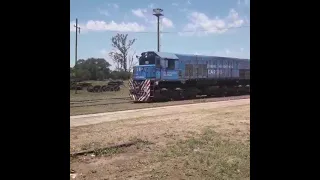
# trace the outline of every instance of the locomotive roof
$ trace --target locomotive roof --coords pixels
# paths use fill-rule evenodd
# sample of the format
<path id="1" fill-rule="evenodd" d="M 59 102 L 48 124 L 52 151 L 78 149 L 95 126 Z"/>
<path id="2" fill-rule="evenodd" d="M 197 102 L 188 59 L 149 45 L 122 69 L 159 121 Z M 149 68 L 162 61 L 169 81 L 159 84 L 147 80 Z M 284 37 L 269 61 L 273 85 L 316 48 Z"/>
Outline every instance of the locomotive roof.
<path id="1" fill-rule="evenodd" d="M 180 54 L 164 52 L 160 52 L 152 51 L 153 52 L 158 55 L 158 56 L 162 58 L 173 59 L 179 59 L 178 55 L 179 56 L 192 57 L 198 57 L 202 58 L 200 57 L 209 58 L 222 58 L 238 60 L 247 61 L 251 61 L 248 59 L 244 59 L 232 57 L 228 57 L 214 56 L 200 55 L 184 54 Z"/>
<path id="2" fill-rule="evenodd" d="M 172 59 L 179 59 L 176 55 L 172 53 L 162 52 L 153 52 L 156 54 L 161 58 Z"/>
<path id="3" fill-rule="evenodd" d="M 192 57 L 203 58 L 210 58 L 225 59 L 230 59 L 242 61 L 249 61 L 249 59 L 244 59 L 232 57 L 228 57 L 216 56 L 200 55 L 196 55 L 184 54 L 175 54 L 178 56 Z"/>

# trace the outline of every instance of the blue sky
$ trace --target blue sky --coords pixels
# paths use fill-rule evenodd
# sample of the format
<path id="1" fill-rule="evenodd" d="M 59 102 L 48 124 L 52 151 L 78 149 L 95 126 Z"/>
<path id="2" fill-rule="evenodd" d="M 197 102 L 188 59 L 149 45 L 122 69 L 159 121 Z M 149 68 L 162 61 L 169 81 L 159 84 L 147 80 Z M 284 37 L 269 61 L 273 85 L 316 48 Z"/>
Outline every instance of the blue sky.
<path id="1" fill-rule="evenodd" d="M 161 31 L 163 31 L 160 41 L 161 45 L 160 51 L 167 52 L 191 54 L 213 55 L 231 57 L 250 58 L 250 26 L 250 0 L 148 0 L 138 0 L 134 1 L 126 0 L 70 0 L 70 66 L 74 66 L 75 44 L 75 19 L 78 18 L 78 22 L 81 28 L 81 33 L 78 37 L 78 59 L 83 59 L 94 57 L 105 58 L 109 63 L 113 64 L 112 60 L 108 57 L 108 53 L 114 50 L 111 45 L 111 37 L 119 32 L 128 34 L 129 39 L 135 38 L 137 39 L 132 48 L 130 53 L 140 55 L 141 52 L 148 51 L 156 51 L 157 47 L 156 18 L 152 14 L 152 8 L 162 8 L 164 15 L 161 20 Z"/>

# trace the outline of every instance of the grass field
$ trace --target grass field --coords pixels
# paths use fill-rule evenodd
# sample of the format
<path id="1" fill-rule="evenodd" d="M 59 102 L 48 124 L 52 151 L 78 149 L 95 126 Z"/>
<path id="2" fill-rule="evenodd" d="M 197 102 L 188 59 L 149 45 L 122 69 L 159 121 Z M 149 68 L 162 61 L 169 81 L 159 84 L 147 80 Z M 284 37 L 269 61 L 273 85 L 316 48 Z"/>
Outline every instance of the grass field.
<path id="1" fill-rule="evenodd" d="M 205 110 L 200 109 L 187 111 L 181 113 L 167 114 L 162 116 L 146 117 L 142 115 L 140 118 L 128 118 L 124 120 L 85 126 L 75 127 L 70 129 L 70 153 L 72 154 L 70 162 L 71 171 L 70 176 L 71 179 L 215 179 L 219 180 L 226 179 L 250 179 L 250 104 L 246 105 L 234 106 Z"/>

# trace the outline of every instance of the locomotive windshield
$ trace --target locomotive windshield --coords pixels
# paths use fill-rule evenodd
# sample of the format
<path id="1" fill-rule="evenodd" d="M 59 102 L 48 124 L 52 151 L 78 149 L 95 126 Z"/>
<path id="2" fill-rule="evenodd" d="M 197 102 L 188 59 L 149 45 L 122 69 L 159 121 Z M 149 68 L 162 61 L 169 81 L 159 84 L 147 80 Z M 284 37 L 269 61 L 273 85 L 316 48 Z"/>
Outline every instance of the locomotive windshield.
<path id="1" fill-rule="evenodd" d="M 157 55 L 153 52 L 143 52 L 145 53 L 141 53 L 141 55 L 139 59 L 139 65 L 142 65 L 155 64 L 155 58 Z"/>

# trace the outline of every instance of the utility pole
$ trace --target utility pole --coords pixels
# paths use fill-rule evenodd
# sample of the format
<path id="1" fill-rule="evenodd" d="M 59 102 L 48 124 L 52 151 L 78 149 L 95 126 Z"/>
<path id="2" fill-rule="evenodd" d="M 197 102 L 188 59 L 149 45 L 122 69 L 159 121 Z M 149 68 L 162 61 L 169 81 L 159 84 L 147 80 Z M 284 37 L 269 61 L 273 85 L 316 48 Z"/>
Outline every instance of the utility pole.
<path id="1" fill-rule="evenodd" d="M 157 9 L 153 9 L 153 13 L 154 11 L 153 15 L 157 17 L 157 42 L 158 40 L 157 45 L 157 51 L 160 52 L 160 16 L 163 16 L 162 12 L 163 10 L 159 8 L 155 8 Z"/>
<path id="2" fill-rule="evenodd" d="M 76 17 L 76 25 L 73 26 L 76 28 L 76 32 L 75 45 L 75 67 L 77 63 L 77 43 L 78 35 L 77 37 L 78 33 L 78 29 L 79 31 L 79 35 L 80 33 L 80 27 L 78 27 L 78 20 Z"/>
<path id="3" fill-rule="evenodd" d="M 76 32 L 75 45 L 75 63 L 74 67 L 75 77 L 76 82 L 75 80 L 76 88 L 75 86 L 76 90 L 75 88 L 75 94 L 77 94 L 77 84 L 78 86 L 77 79 L 77 73 L 76 69 L 77 61 L 77 50 L 78 42 L 77 44 L 78 35 L 77 37 L 78 33 L 78 29 L 79 31 L 79 35 L 80 33 L 80 27 L 78 27 L 78 20 L 76 17 L 76 25 L 73 26 L 76 28 L 75 34 Z"/>

